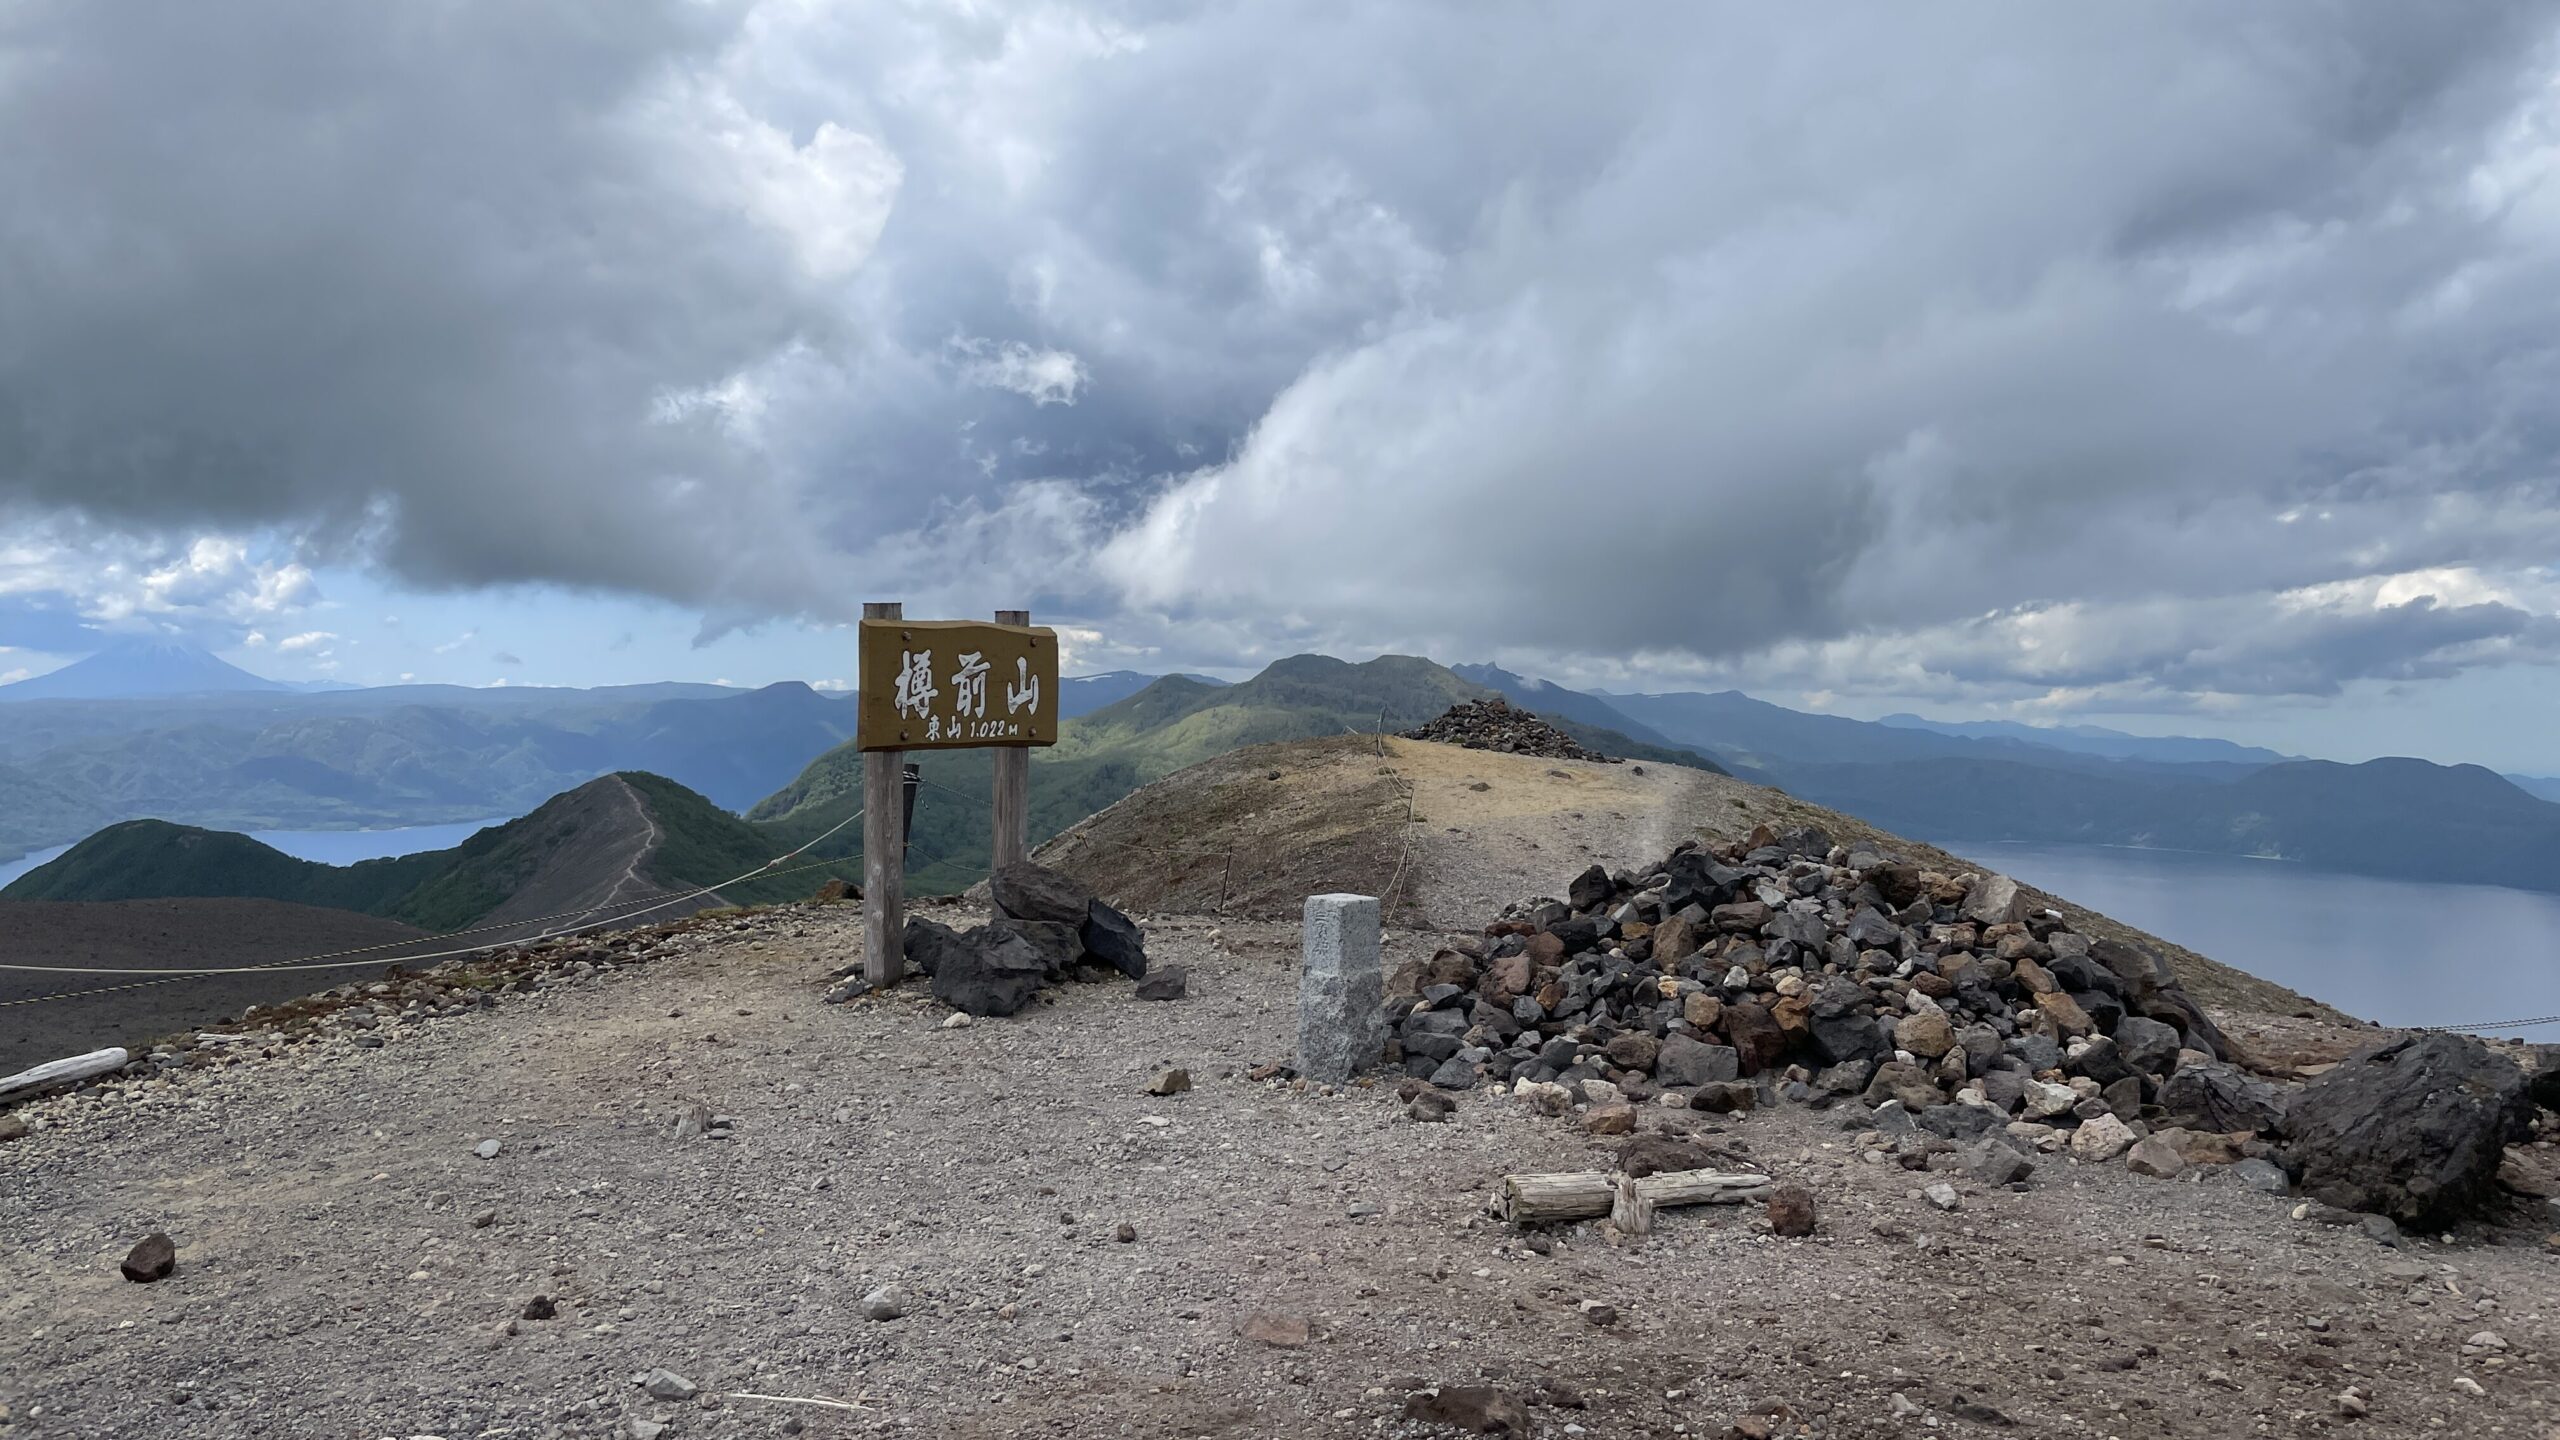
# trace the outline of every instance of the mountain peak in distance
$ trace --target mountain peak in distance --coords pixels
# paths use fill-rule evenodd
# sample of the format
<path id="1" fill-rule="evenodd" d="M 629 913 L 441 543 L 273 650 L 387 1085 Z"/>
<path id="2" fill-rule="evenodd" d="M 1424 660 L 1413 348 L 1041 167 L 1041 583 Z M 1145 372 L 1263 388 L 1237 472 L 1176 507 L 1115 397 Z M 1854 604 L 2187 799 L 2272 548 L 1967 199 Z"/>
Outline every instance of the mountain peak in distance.
<path id="1" fill-rule="evenodd" d="M 102 699 L 228 692 L 283 692 L 296 688 L 282 682 L 265 679 L 224 661 L 199 645 L 168 636 L 115 637 L 100 651 L 58 670 L 0 687 L 0 702 L 45 699 Z"/>

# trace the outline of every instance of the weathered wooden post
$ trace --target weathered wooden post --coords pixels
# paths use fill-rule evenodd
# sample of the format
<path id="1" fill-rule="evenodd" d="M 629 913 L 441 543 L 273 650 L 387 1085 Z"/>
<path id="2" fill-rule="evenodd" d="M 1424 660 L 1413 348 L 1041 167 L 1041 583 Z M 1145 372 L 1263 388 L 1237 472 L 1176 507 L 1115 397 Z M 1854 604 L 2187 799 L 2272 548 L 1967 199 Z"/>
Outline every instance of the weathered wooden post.
<path id="1" fill-rule="evenodd" d="M 993 756 L 992 837 L 991 866 L 997 868 L 1027 859 L 1029 753 L 1024 747 L 998 748 Z M 1026 610 L 998 610 L 993 615 L 999 625 L 1029 627 L 1031 614 Z"/>
<path id="2" fill-rule="evenodd" d="M 858 722 L 858 736 L 864 742 L 864 977 L 875 986 L 892 985 L 904 976 L 903 915 L 904 851 L 902 777 L 902 750 L 895 748 L 872 749 Z M 903 602 L 874 602 L 864 604 L 864 620 L 895 621 L 903 618 Z M 866 673 L 860 677 L 864 712 L 871 710 L 873 677 Z"/>
<path id="3" fill-rule="evenodd" d="M 1025 611 L 999 612 L 999 623 L 907 620 L 901 603 L 866 603 L 860 631 L 857 744 L 864 753 L 864 976 L 872 985 L 891 985 L 903 977 L 904 802 L 902 792 L 903 754 L 914 749 L 997 748 L 994 855 L 998 864 L 1024 857 L 1027 834 L 1027 758 L 1024 747 L 1057 743 L 1058 665 L 1055 633 L 1029 627 Z"/>

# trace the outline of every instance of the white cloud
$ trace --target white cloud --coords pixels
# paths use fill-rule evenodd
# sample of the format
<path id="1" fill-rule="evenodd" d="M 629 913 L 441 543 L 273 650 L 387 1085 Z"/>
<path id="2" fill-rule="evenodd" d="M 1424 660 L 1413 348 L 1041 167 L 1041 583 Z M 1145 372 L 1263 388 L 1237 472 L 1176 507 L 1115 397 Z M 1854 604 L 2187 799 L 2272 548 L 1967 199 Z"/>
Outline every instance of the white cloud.
<path id="1" fill-rule="evenodd" d="M 340 639 L 339 635 L 323 631 L 311 631 L 293 635 L 276 642 L 276 648 L 283 653 L 296 653 L 310 651 Z"/>
<path id="2" fill-rule="evenodd" d="M 1031 399 L 1035 405 L 1073 405 L 1089 376 L 1080 358 L 1064 350 L 1037 348 L 1020 341 L 995 342 L 981 337 L 955 337 L 945 348 L 959 372 L 969 383 L 1011 391 Z"/>

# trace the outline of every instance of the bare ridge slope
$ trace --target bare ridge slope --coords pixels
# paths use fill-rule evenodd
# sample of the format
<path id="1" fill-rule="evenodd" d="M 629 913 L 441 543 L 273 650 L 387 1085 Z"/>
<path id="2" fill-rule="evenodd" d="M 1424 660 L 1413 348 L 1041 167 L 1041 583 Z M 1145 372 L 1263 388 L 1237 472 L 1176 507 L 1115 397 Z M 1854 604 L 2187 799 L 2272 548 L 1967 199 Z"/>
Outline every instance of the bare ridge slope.
<path id="1" fill-rule="evenodd" d="M 1347 891 L 1381 896 L 1393 925 L 1474 931 L 1514 899 L 1556 894 L 1573 873 L 1595 861 L 1613 869 L 1652 863 L 1682 839 L 1739 837 L 1756 825 L 1817 825 L 1841 841 L 1869 838 L 1921 865 L 1958 872 L 1990 868 L 1772 789 L 1724 775 L 1659 763 L 1604 764 L 1525 757 L 1390 737 L 1346 736 L 1257 746 L 1230 752 L 1146 786 L 1041 846 L 1038 857 L 1139 910 L 1275 919 L 1293 917 L 1307 894 Z M 2028 886 L 2035 901 L 2058 908 L 2086 933 L 2130 939 L 2167 955 L 2186 987 L 2215 1009 L 2280 1015 L 2306 1011 L 2336 1015 L 2311 999 Z"/>

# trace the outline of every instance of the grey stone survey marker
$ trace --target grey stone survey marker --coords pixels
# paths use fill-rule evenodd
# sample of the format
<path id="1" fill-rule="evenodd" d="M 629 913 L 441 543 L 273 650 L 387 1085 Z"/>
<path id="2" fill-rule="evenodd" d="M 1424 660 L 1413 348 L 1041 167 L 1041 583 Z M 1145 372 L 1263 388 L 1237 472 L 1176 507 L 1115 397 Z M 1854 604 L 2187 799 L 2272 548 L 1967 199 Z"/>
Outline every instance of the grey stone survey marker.
<path id="1" fill-rule="evenodd" d="M 1298 1060 L 1300 1074 L 1313 1081 L 1338 1083 L 1379 1062 L 1389 1033 L 1383 1009 L 1380 902 L 1374 897 L 1351 894 L 1309 896 L 1304 907 Z"/>

